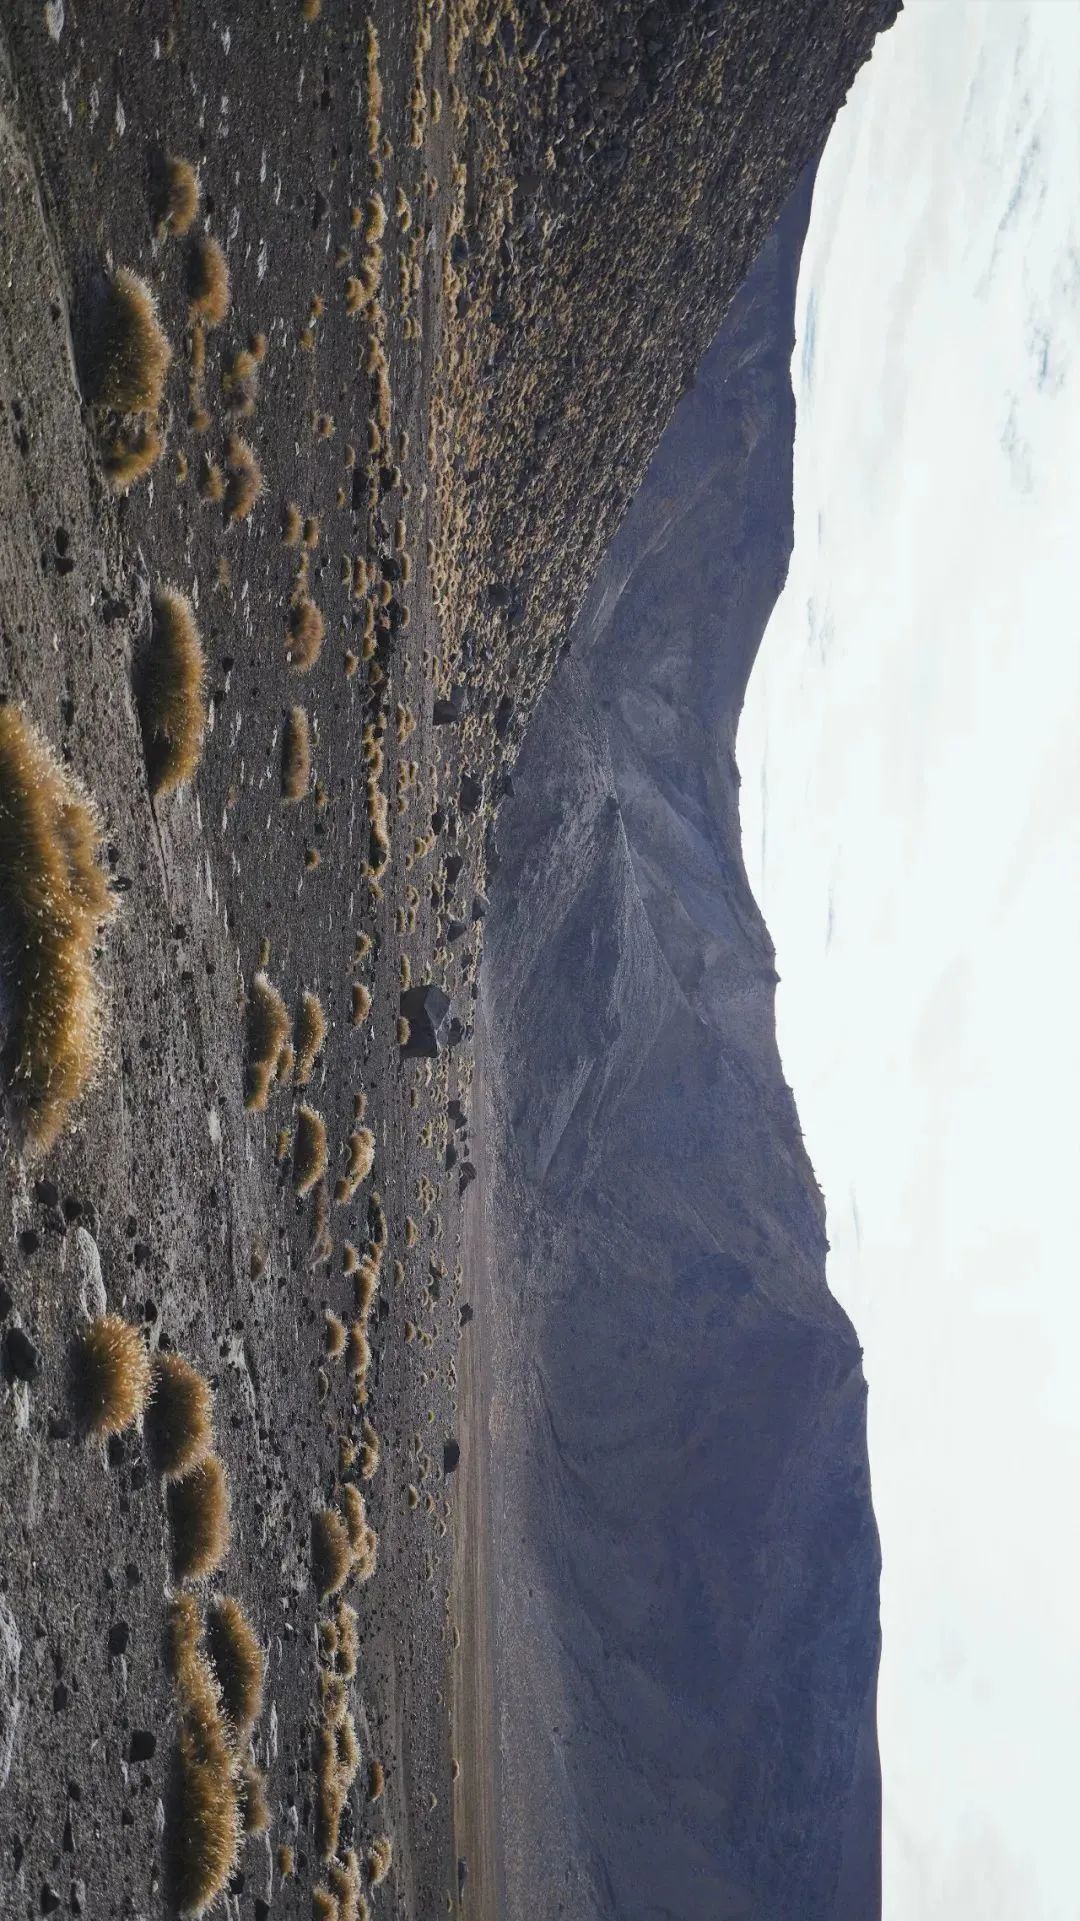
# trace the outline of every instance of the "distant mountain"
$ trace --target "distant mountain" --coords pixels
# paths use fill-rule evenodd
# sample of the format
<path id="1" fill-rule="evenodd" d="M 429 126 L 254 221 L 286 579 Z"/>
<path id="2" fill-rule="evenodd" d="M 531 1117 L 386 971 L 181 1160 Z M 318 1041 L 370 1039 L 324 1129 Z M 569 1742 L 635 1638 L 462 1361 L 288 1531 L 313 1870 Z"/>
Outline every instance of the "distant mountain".
<path id="1" fill-rule="evenodd" d="M 571 647 L 528 732 L 503 813 L 485 970 L 498 1165 L 492 1200 L 499 1239 L 495 1443 L 501 1751 L 508 1915 L 565 1914 L 574 1920 L 865 1921 L 880 1910 L 880 1784 L 875 1725 L 879 1551 L 870 1495 L 860 1346 L 826 1285 L 824 1212 L 775 1045 L 773 946 L 745 880 L 734 747 L 742 694 L 791 552 L 793 403 L 789 380 L 795 284 L 812 191 L 807 177 L 782 216 L 665 436 L 576 624 Z"/>

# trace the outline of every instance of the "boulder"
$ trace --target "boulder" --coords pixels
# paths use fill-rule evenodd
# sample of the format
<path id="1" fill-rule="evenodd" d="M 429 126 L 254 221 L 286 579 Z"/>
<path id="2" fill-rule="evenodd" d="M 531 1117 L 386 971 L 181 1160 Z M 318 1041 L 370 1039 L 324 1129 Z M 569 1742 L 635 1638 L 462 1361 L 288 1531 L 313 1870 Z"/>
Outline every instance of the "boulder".
<path id="1" fill-rule="evenodd" d="M 402 1050 L 407 1055 L 435 1057 L 447 1046 L 447 1033 L 450 1017 L 450 1000 L 442 988 L 434 983 L 412 987 L 401 993 L 400 1000 L 400 1012 L 409 1022 L 409 1037 Z"/>

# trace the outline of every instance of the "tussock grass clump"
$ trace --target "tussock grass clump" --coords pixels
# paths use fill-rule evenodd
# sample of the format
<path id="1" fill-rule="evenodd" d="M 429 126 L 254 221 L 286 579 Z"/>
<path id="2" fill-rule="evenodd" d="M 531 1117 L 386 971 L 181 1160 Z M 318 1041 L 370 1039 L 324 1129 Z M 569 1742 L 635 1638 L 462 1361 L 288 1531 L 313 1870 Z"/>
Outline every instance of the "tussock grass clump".
<path id="1" fill-rule="evenodd" d="M 164 440 L 157 426 L 151 422 L 129 428 L 102 444 L 101 457 L 103 474 L 110 491 L 123 496 L 158 463 L 164 450 Z"/>
<path id="2" fill-rule="evenodd" d="M 355 1302 L 358 1313 L 365 1321 L 370 1313 L 378 1286 L 380 1275 L 380 1264 L 367 1253 L 357 1267 L 355 1282 Z"/>
<path id="3" fill-rule="evenodd" d="M 360 1466 L 361 1478 L 366 1482 L 370 1482 L 379 1468 L 381 1457 L 381 1448 L 378 1434 L 371 1421 L 365 1418 L 363 1425 L 360 1453 Z"/>
<path id="4" fill-rule="evenodd" d="M 371 996 L 367 986 L 360 982 L 354 982 L 352 988 L 350 1024 L 355 1027 L 362 1025 L 368 1018 L 371 1008 Z"/>
<path id="5" fill-rule="evenodd" d="M 178 1479 L 200 1463 L 211 1449 L 213 1433 L 213 1397 L 209 1384 L 201 1373 L 181 1355 L 171 1351 L 157 1354 L 153 1364 L 151 1398 L 145 1418 L 145 1433 L 151 1458 L 158 1472 L 170 1480 Z"/>
<path id="6" fill-rule="evenodd" d="M 223 370 L 221 380 L 222 393 L 227 411 L 242 418 L 250 417 L 254 410 L 258 394 L 258 375 L 259 361 L 249 348 L 237 349 Z"/>
<path id="7" fill-rule="evenodd" d="M 392 1865 L 393 1852 L 391 1838 L 386 1834 L 374 1841 L 368 1851 L 367 1862 L 369 1875 L 372 1886 L 378 1885 L 386 1879 Z"/>
<path id="8" fill-rule="evenodd" d="M 406 1016 L 399 1015 L 396 1024 L 396 1036 L 399 1047 L 405 1047 L 411 1038 L 411 1024 Z"/>
<path id="9" fill-rule="evenodd" d="M 324 642 L 325 628 L 321 611 L 312 600 L 303 595 L 295 601 L 289 611 L 286 657 L 293 670 L 299 673 L 307 673 L 314 667 L 320 656 Z"/>
<path id="10" fill-rule="evenodd" d="M 263 478 L 258 459 L 247 441 L 234 432 L 227 437 L 225 452 L 225 463 L 227 478 L 224 500 L 224 513 L 227 522 L 236 523 L 249 515 L 262 490 Z"/>
<path id="11" fill-rule="evenodd" d="M 324 1599 L 338 1593 L 349 1576 L 353 1556 L 349 1533 L 345 1523 L 336 1509 L 323 1508 L 316 1511 L 312 1518 L 311 1541 L 313 1579 L 320 1597 Z"/>
<path id="12" fill-rule="evenodd" d="M 211 1601 L 207 1614 L 206 1629 L 207 1652 L 220 1690 L 224 1712 L 239 1745 L 247 1739 L 262 1709 L 265 1678 L 265 1657 L 253 1627 L 239 1602 L 230 1595 L 218 1595 Z"/>
<path id="13" fill-rule="evenodd" d="M 336 1665 L 338 1673 L 346 1680 L 353 1679 L 357 1671 L 359 1652 L 358 1617 L 356 1612 L 349 1604 L 342 1601 L 338 1604 L 334 1619 L 336 1646 Z"/>
<path id="14" fill-rule="evenodd" d="M 303 990 L 297 1014 L 294 1034 L 296 1053 L 294 1072 L 296 1084 L 303 1087 L 309 1084 L 316 1059 L 324 1044 L 327 1030 L 325 1015 L 319 996 L 310 990 Z"/>
<path id="15" fill-rule="evenodd" d="M 287 502 L 282 512 L 281 535 L 283 545 L 290 548 L 296 547 L 300 543 L 303 523 L 299 508 L 294 502 Z"/>
<path id="16" fill-rule="evenodd" d="M 225 1468 L 217 1454 L 209 1454 L 201 1463 L 182 1477 L 170 1483 L 167 1492 L 167 1505 L 172 1538 L 174 1572 L 178 1580 L 197 1579 L 215 1572 L 224 1561 L 231 1541 L 230 1496 Z"/>
<path id="17" fill-rule="evenodd" d="M 372 1761 L 369 1768 L 368 1787 L 368 1797 L 371 1802 L 376 1802 L 382 1797 L 385 1787 L 385 1770 L 382 1762 L 376 1759 Z"/>
<path id="18" fill-rule="evenodd" d="M 159 195 L 159 219 L 162 232 L 182 237 L 188 233 L 198 212 L 201 190 L 198 172 L 192 163 L 182 158 L 171 156 L 165 162 Z"/>
<path id="19" fill-rule="evenodd" d="M 203 234 L 193 243 L 188 256 L 187 285 L 192 316 L 200 319 L 207 328 L 215 328 L 225 320 L 231 306 L 231 283 L 227 259 L 219 243 L 212 235 Z"/>
<path id="20" fill-rule="evenodd" d="M 236 1863 L 241 1837 L 241 1796 L 236 1759 L 222 1710 L 220 1692 L 202 1651 L 199 1612 L 191 1596 L 178 1595 L 171 1606 L 167 1631 L 169 1663 L 177 1690 L 180 1722 L 167 1832 L 167 1863 L 173 1897 L 182 1915 L 200 1915 L 229 1881 Z"/>
<path id="21" fill-rule="evenodd" d="M 99 863 L 101 828 L 95 809 L 73 776 L 61 767 L 47 744 L 13 704 L 0 705 L 0 905 L 4 930 L 0 969 L 4 989 L 7 1036 L 1 1059 L 26 1142 L 43 1152 L 59 1135 L 71 1106 L 91 1081 L 101 1055 L 101 1002 L 93 964 L 99 928 L 112 916 L 116 903 Z"/>
<path id="22" fill-rule="evenodd" d="M 160 405 L 173 350 L 159 319 L 156 301 L 147 283 L 130 269 L 118 268 L 109 281 L 93 321 L 86 366 L 88 397 L 95 406 L 121 414 L 156 413 Z"/>
<path id="23" fill-rule="evenodd" d="M 95 1318 L 76 1338 L 72 1358 L 71 1383 L 72 1400 L 81 1424 L 89 1433 L 105 1436 L 119 1433 L 139 1420 L 147 1404 L 151 1383 L 150 1361 L 141 1330 L 112 1313 Z"/>
<path id="24" fill-rule="evenodd" d="M 312 1921 L 340 1921 L 338 1900 L 335 1895 L 324 1884 L 319 1884 L 312 1890 L 312 1904 L 311 1909 Z"/>
<path id="25" fill-rule="evenodd" d="M 355 1851 L 350 1849 L 344 1855 L 341 1860 L 332 1864 L 328 1871 L 328 1880 L 337 1902 L 337 1921 L 368 1921 L 369 1911 L 362 1892 L 360 1864 Z"/>
<path id="26" fill-rule="evenodd" d="M 262 1111 L 266 1108 L 271 1083 L 290 1034 L 290 1020 L 284 1000 L 265 972 L 260 969 L 254 976 L 247 1007 L 245 1090 L 245 1107 L 250 1111 Z"/>
<path id="27" fill-rule="evenodd" d="M 348 1140 L 348 1163 L 345 1175 L 338 1181 L 335 1197 L 340 1205 L 352 1201 L 358 1187 L 370 1172 L 373 1164 L 375 1148 L 375 1138 L 372 1131 L 365 1127 L 351 1133 Z"/>
<path id="28" fill-rule="evenodd" d="M 165 586 L 154 593 L 151 645 L 139 679 L 138 700 L 151 791 L 156 797 L 168 794 L 192 777 L 201 757 L 207 716 L 204 654 L 192 606 L 186 595 Z"/>
<path id="29" fill-rule="evenodd" d="M 365 1326 L 362 1321 L 356 1321 L 351 1326 L 349 1332 L 347 1366 L 351 1375 L 359 1377 L 365 1376 L 370 1367 L 371 1352 Z"/>
<path id="30" fill-rule="evenodd" d="M 305 798 L 310 788 L 312 761 L 309 717 L 303 707 L 296 705 L 289 710 L 283 730 L 281 788 L 283 801 L 295 803 Z"/>
<path id="31" fill-rule="evenodd" d="M 368 1527 L 365 1502 L 359 1490 L 350 1483 L 345 1483 L 341 1490 L 340 1503 L 348 1535 L 350 1546 L 354 1553 L 363 1547 Z"/>
<path id="32" fill-rule="evenodd" d="M 242 1832 L 247 1835 L 266 1833 L 270 1826 L 271 1816 L 266 1778 L 249 1753 L 240 1764 L 238 1782 Z"/>
<path id="33" fill-rule="evenodd" d="M 316 1738 L 316 1840 L 321 1858 L 328 1862 L 337 1851 L 341 1818 L 346 1799 L 359 1767 L 359 1750 L 353 1721 L 344 1704 L 344 1691 L 339 1682 L 335 1689 L 325 1696 L 325 1713 Z"/>
<path id="34" fill-rule="evenodd" d="M 306 1195 L 324 1175 L 327 1162 L 327 1146 L 325 1122 L 321 1114 L 305 1103 L 299 1107 L 293 1158 L 293 1175 L 295 1192 L 301 1196 Z"/>
<path id="35" fill-rule="evenodd" d="M 208 453 L 204 452 L 200 457 L 196 481 L 197 489 L 201 499 L 208 504 L 217 504 L 224 499 L 226 482 L 221 469 Z"/>
<path id="36" fill-rule="evenodd" d="M 331 1358 L 339 1358 L 345 1349 L 347 1336 L 344 1325 L 340 1318 L 329 1309 L 325 1315 L 324 1347 L 326 1354 Z"/>

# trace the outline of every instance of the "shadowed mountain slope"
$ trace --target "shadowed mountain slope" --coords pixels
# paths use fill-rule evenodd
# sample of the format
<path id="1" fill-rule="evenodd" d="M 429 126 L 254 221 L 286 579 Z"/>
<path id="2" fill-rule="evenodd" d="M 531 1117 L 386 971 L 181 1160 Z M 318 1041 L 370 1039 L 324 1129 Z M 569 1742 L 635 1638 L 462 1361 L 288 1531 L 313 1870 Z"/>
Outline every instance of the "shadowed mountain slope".
<path id="1" fill-rule="evenodd" d="M 499 1496 L 499 1644 L 509 1913 L 539 1906 L 580 1916 L 863 1920 L 878 1911 L 880 1792 L 875 1729 L 879 1551 L 869 1492 L 861 1350 L 826 1285 L 824 1212 L 775 1047 L 773 950 L 742 869 L 734 740 L 746 680 L 790 557 L 793 406 L 789 380 L 795 281 L 811 196 L 808 178 L 788 206 L 675 417 L 578 619 L 573 644 L 528 733 L 499 832 L 503 853 L 487 949 L 499 1160 L 495 1217 L 503 1248 L 497 1316 L 502 1388 L 493 1416 Z"/>

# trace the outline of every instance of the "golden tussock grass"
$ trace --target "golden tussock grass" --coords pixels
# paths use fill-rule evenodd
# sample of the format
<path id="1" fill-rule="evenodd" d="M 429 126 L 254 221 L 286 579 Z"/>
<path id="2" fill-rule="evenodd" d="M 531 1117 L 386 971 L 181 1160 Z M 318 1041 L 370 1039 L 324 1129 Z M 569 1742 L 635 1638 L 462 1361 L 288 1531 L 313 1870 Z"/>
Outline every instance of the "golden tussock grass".
<path id="1" fill-rule="evenodd" d="M 110 491 L 123 496 L 156 466 L 164 450 L 164 441 L 158 428 L 153 422 L 126 429 L 101 445 L 101 461 L 103 474 Z"/>
<path id="2" fill-rule="evenodd" d="M 354 1285 L 355 1289 L 355 1304 L 359 1315 L 366 1320 L 371 1310 L 378 1287 L 380 1275 L 380 1264 L 367 1253 L 357 1268 Z"/>
<path id="3" fill-rule="evenodd" d="M 263 1111 L 267 1104 L 270 1086 L 290 1033 L 290 1022 L 287 1008 L 281 995 L 264 970 L 260 969 L 254 976 L 247 1004 L 246 1028 L 245 1105 L 249 1111 Z"/>
<path id="4" fill-rule="evenodd" d="M 177 1579 L 199 1579 L 216 1571 L 225 1559 L 231 1540 L 230 1496 L 226 1471 L 219 1457 L 211 1452 L 198 1466 L 168 1485 L 167 1504 L 172 1538 L 173 1568 Z"/>
<path id="5" fill-rule="evenodd" d="M 309 550 L 313 550 L 318 546 L 320 537 L 320 522 L 318 516 L 310 515 L 304 519 L 303 528 L 303 545 Z"/>
<path id="6" fill-rule="evenodd" d="M 381 1459 L 381 1448 L 378 1434 L 371 1421 L 365 1418 L 363 1425 L 360 1453 L 360 1466 L 361 1478 L 366 1482 L 370 1482 L 378 1470 Z"/>
<path id="7" fill-rule="evenodd" d="M 402 1047 L 407 1045 L 411 1036 L 411 1024 L 406 1016 L 398 1016 L 396 1024 L 396 1034 L 398 1045 Z"/>
<path id="8" fill-rule="evenodd" d="M 136 1422 L 145 1410 L 151 1386 L 150 1360 L 141 1330 L 112 1313 L 95 1319 L 77 1335 L 73 1348 L 71 1370 L 72 1401 L 81 1425 L 90 1433 L 105 1436 L 119 1433 Z"/>
<path id="9" fill-rule="evenodd" d="M 292 1877 L 295 1872 L 295 1858 L 293 1848 L 288 1844 L 281 1844 L 277 1850 L 277 1863 L 279 1876 L 283 1880 Z"/>
<path id="10" fill-rule="evenodd" d="M 375 1137 L 372 1131 L 365 1127 L 351 1133 L 347 1142 L 348 1163 L 338 1196 L 339 1201 L 351 1201 L 358 1187 L 370 1172 L 373 1164 L 375 1148 Z"/>
<path id="11" fill-rule="evenodd" d="M 228 478 L 224 498 L 224 511 L 226 520 L 234 524 L 249 515 L 262 490 L 263 480 L 261 469 L 254 451 L 241 435 L 233 433 L 228 436 L 225 451 L 225 465 Z"/>
<path id="12" fill-rule="evenodd" d="M 340 1921 L 337 1898 L 326 1886 L 319 1884 L 313 1889 L 311 1909 L 312 1921 Z"/>
<path id="13" fill-rule="evenodd" d="M 203 234 L 193 243 L 188 256 L 187 287 L 192 317 L 198 317 L 208 329 L 219 326 L 228 314 L 231 303 L 231 286 L 228 262 L 219 242 L 213 236 Z"/>
<path id="14" fill-rule="evenodd" d="M 355 1553 L 363 1548 L 368 1528 L 366 1508 L 363 1496 L 355 1486 L 347 1482 L 341 1489 L 340 1504 L 345 1523 L 351 1550 Z"/>
<path id="15" fill-rule="evenodd" d="M 304 990 L 301 996 L 296 1018 L 294 1034 L 296 1056 L 294 1072 L 296 1085 L 305 1086 L 310 1082 L 315 1062 L 324 1044 L 327 1030 L 325 1015 L 319 996 L 310 990 Z"/>
<path id="16" fill-rule="evenodd" d="M 328 1871 L 328 1881 L 337 1902 L 337 1921 L 368 1921 L 369 1912 L 362 1890 L 360 1865 L 355 1850 L 347 1850 L 341 1860 L 332 1864 Z"/>
<path id="17" fill-rule="evenodd" d="M 138 700 L 151 793 L 156 797 L 167 795 L 192 777 L 201 759 L 207 716 L 203 649 L 190 600 L 176 589 L 164 587 L 154 592 L 151 645 L 139 674 Z"/>
<path id="18" fill-rule="evenodd" d="M 361 962 L 372 949 L 372 938 L 367 932 L 361 932 L 356 935 L 354 947 L 354 958 L 355 962 Z"/>
<path id="19" fill-rule="evenodd" d="M 308 673 L 315 665 L 322 651 L 325 631 L 323 616 L 316 604 L 308 598 L 303 597 L 294 602 L 289 612 L 286 660 L 297 673 Z"/>
<path id="20" fill-rule="evenodd" d="M 299 507 L 293 502 L 287 502 L 282 512 L 281 533 L 282 543 L 287 547 L 295 547 L 300 543 L 303 522 Z"/>
<path id="21" fill-rule="evenodd" d="M 156 301 L 147 283 L 130 269 L 120 268 L 111 276 L 93 321 L 86 359 L 87 396 L 94 405 L 122 414 L 155 413 L 160 405 L 172 356 L 171 344 L 159 320 Z"/>
<path id="22" fill-rule="evenodd" d="M 266 334 L 260 331 L 255 331 L 249 334 L 248 347 L 255 361 L 260 364 L 265 360 L 268 349 L 268 340 Z"/>
<path id="23" fill-rule="evenodd" d="M 378 1885 L 386 1879 L 392 1866 L 393 1853 L 391 1837 L 384 1835 L 374 1841 L 369 1848 L 367 1858 L 368 1872 L 372 1886 Z"/>
<path id="24" fill-rule="evenodd" d="M 339 1592 L 348 1578 L 352 1563 L 352 1549 L 346 1524 L 336 1509 L 324 1508 L 316 1511 L 312 1518 L 311 1533 L 312 1575 L 318 1594 L 324 1599 Z"/>
<path id="25" fill-rule="evenodd" d="M 310 872 L 318 868 L 321 864 L 321 851 L 312 845 L 305 849 L 304 858 L 304 870 Z"/>
<path id="26" fill-rule="evenodd" d="M 316 1842 L 320 1856 L 326 1862 L 337 1852 L 343 1808 L 359 1767 L 359 1750 L 353 1721 L 346 1708 L 339 1682 L 337 1690 L 324 1696 L 325 1716 L 316 1735 Z"/>
<path id="27" fill-rule="evenodd" d="M 266 1833 L 271 1823 L 271 1814 L 266 1777 L 249 1754 L 241 1762 L 239 1770 L 239 1794 L 242 1831 L 246 1835 Z"/>
<path id="28" fill-rule="evenodd" d="M 359 1264 L 360 1257 L 357 1249 L 353 1243 L 346 1241 L 343 1246 L 342 1253 L 342 1265 L 344 1274 L 349 1275 L 355 1272 Z"/>
<path id="29" fill-rule="evenodd" d="M 371 995 L 366 986 L 360 982 L 354 982 L 352 986 L 350 1024 L 354 1027 L 362 1025 L 367 1019 L 371 1010 Z"/>
<path id="30" fill-rule="evenodd" d="M 265 1678 L 265 1658 L 256 1633 L 240 1603 L 232 1595 L 216 1595 L 209 1605 L 206 1622 L 206 1643 L 209 1659 L 218 1683 L 224 1712 L 238 1744 L 242 1745 L 249 1735 L 262 1709 Z"/>
<path id="31" fill-rule="evenodd" d="M 324 440 L 330 440 L 335 434 L 335 424 L 334 417 L 326 411 L 316 415 L 313 420 L 313 430 L 317 438 Z"/>
<path id="32" fill-rule="evenodd" d="M 358 1376 L 365 1375 L 370 1367 L 371 1351 L 365 1327 L 362 1321 L 355 1321 L 349 1329 L 347 1366 L 351 1375 Z"/>
<path id="33" fill-rule="evenodd" d="M 409 1484 L 406 1491 L 407 1504 L 411 1511 L 419 1507 L 420 1496 L 417 1488 L 413 1484 Z"/>
<path id="34" fill-rule="evenodd" d="M 159 218 L 162 232 L 176 236 L 184 236 L 189 232 L 198 211 L 201 191 L 198 173 L 192 163 L 180 157 L 170 156 L 165 163 L 159 199 Z"/>
<path id="35" fill-rule="evenodd" d="M 213 1442 L 213 1397 L 209 1384 L 201 1373 L 181 1355 L 170 1351 L 156 1354 L 153 1364 L 151 1398 L 145 1418 L 145 1432 L 150 1457 L 157 1471 L 170 1480 L 180 1478 L 204 1459 Z"/>
<path id="36" fill-rule="evenodd" d="M 241 1830 L 240 1807 L 241 1796 L 235 1755 L 222 1710 L 220 1692 L 203 1653 L 198 1609 L 190 1595 L 179 1595 L 170 1606 L 167 1628 L 169 1666 L 177 1689 L 180 1723 L 166 1834 L 167 1864 L 172 1895 L 182 1915 L 201 1914 L 228 1882 L 238 1857 Z"/>
<path id="37" fill-rule="evenodd" d="M 3 1053 L 4 1069 L 26 1143 L 44 1152 L 60 1133 L 72 1105 L 94 1077 L 101 1051 L 101 1001 L 93 964 L 98 932 L 117 905 L 99 863 L 102 830 L 95 808 L 73 776 L 63 769 L 44 739 L 11 703 L 0 707 L 0 907 L 4 920 L 3 968 L 7 1038 Z"/>
<path id="38" fill-rule="evenodd" d="M 335 1652 L 337 1672 L 346 1680 L 354 1678 L 358 1668 L 359 1649 L 358 1614 L 348 1603 L 341 1601 L 335 1611 L 334 1624 L 336 1645 Z"/>
<path id="39" fill-rule="evenodd" d="M 355 676 L 359 666 L 359 657 L 350 650 L 345 653 L 343 661 L 345 677 L 350 679 Z"/>
<path id="40" fill-rule="evenodd" d="M 309 719 L 305 709 L 297 705 L 290 709 L 285 721 L 282 740 L 281 792 L 283 801 L 295 803 L 305 799 L 310 787 L 312 763 Z"/>
<path id="41" fill-rule="evenodd" d="M 331 1310 L 325 1310 L 324 1349 L 329 1358 L 339 1358 L 345 1349 L 347 1336 L 345 1327 L 339 1316 Z"/>
<path id="42" fill-rule="evenodd" d="M 227 411 L 244 418 L 250 417 L 254 410 L 258 394 L 258 361 L 249 348 L 236 350 L 222 371 L 221 382 L 222 392 Z"/>
<path id="43" fill-rule="evenodd" d="M 281 1166 L 288 1157 L 292 1139 L 292 1132 L 290 1128 L 284 1127 L 279 1129 L 276 1137 L 274 1157 L 277 1164 Z"/>
<path id="44" fill-rule="evenodd" d="M 373 1760 L 369 1766 L 368 1787 L 368 1800 L 375 1803 L 382 1797 L 385 1787 L 385 1772 L 383 1764 L 380 1760 Z"/>
<path id="45" fill-rule="evenodd" d="M 206 451 L 200 457 L 196 483 L 198 492 L 203 501 L 210 504 L 216 504 L 223 500 L 225 493 L 225 478 L 220 467 Z"/>
<path id="46" fill-rule="evenodd" d="M 293 1180 L 296 1193 L 301 1196 L 306 1195 L 324 1175 L 327 1162 L 327 1146 L 325 1122 L 321 1114 L 304 1102 L 298 1110 L 293 1162 Z"/>

